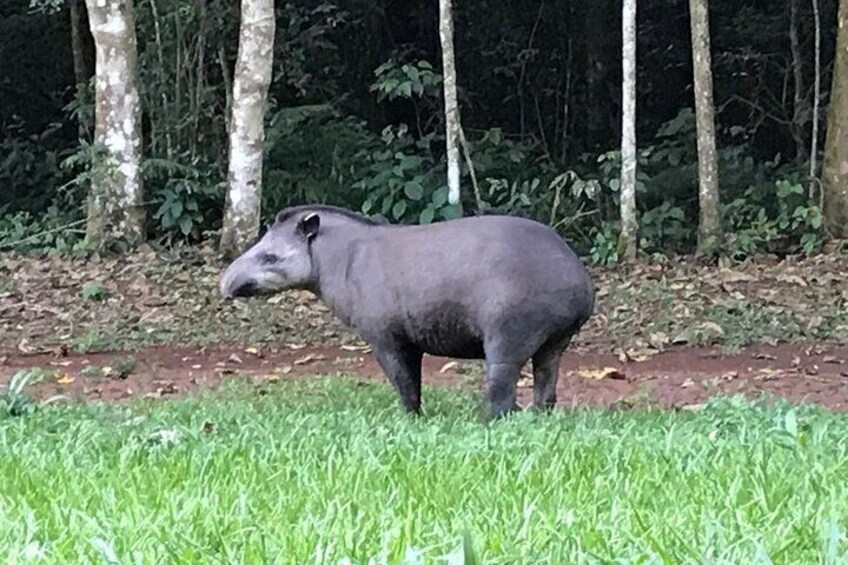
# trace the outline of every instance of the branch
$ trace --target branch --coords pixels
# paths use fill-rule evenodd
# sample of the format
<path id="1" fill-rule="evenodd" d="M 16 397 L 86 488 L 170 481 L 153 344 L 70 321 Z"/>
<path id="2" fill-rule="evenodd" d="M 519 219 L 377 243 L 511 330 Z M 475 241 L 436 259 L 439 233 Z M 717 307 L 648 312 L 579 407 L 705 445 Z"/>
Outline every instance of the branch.
<path id="1" fill-rule="evenodd" d="M 49 234 L 65 230 L 84 224 L 88 220 L 82 219 L 60 226 L 30 235 L 20 240 L 10 242 L 0 243 L 0 249 L 12 249 L 20 245 L 38 237 Z"/>
<path id="2" fill-rule="evenodd" d="M 471 158 L 470 147 L 465 135 L 463 127 L 459 124 L 459 133 L 460 143 L 462 147 L 464 157 L 469 168 L 478 213 L 482 213 L 483 207 L 483 203 L 479 186 L 477 181 L 475 168 Z"/>

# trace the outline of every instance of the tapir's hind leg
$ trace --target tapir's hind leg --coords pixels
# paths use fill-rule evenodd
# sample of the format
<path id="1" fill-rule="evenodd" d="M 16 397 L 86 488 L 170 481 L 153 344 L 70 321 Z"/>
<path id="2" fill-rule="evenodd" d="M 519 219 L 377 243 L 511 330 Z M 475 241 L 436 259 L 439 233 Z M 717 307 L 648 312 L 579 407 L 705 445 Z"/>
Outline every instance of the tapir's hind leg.
<path id="1" fill-rule="evenodd" d="M 404 407 L 408 412 L 419 413 L 421 403 L 421 368 L 423 353 L 417 348 L 410 346 L 392 345 L 373 345 L 372 353 L 397 391 Z"/>
<path id="2" fill-rule="evenodd" d="M 568 338 L 545 345 L 532 357 L 534 381 L 534 408 L 541 409 L 551 409 L 556 405 L 557 399 L 556 391 L 559 374 L 559 369 L 562 353 L 568 346 L 571 340 L 570 335 Z"/>
<path id="3" fill-rule="evenodd" d="M 571 342 L 572 334 L 565 336 L 559 335 L 547 341 L 533 356 L 533 407 L 539 409 L 550 409 L 557 405 L 556 387 L 559 380 L 559 366 L 562 355 Z"/>

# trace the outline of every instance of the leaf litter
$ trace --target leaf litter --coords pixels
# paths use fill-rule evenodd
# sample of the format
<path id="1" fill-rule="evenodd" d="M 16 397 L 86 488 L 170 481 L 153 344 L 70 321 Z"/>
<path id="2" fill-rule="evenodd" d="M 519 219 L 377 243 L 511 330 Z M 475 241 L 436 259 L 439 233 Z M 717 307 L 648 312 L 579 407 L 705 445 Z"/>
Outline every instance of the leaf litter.
<path id="1" fill-rule="evenodd" d="M 22 257 L 11 254 L 0 255 L 0 279 L 9 280 L 8 288 L 0 297 L 0 349 L 30 354 L 60 347 L 91 351 L 162 344 L 179 345 L 241 344 L 246 355 L 261 351 L 264 344 L 284 344 L 293 349 L 319 345 L 339 345 L 348 350 L 368 350 L 359 337 L 334 318 L 312 293 L 299 291 L 241 301 L 221 301 L 217 285 L 223 264 L 210 249 L 205 248 L 157 254 L 151 250 L 92 262 L 79 259 Z M 673 344 L 709 345 L 793 342 L 838 342 L 848 340 L 848 290 L 842 274 L 848 270 L 848 256 L 822 255 L 804 260 L 750 261 L 731 267 L 709 268 L 684 261 L 591 269 L 598 296 L 596 314 L 575 340 L 574 346 L 623 351 L 627 360 L 641 361 Z"/>

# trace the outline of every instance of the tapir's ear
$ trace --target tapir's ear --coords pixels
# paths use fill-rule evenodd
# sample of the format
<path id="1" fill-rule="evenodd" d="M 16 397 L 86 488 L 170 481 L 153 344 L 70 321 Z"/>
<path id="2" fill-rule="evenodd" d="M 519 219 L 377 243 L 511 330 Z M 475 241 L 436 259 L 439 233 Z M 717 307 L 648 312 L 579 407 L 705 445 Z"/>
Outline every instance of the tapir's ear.
<path id="1" fill-rule="evenodd" d="M 320 227 L 320 219 L 317 213 L 310 213 L 301 218 L 298 223 L 298 231 L 301 233 L 310 241 L 317 235 Z"/>

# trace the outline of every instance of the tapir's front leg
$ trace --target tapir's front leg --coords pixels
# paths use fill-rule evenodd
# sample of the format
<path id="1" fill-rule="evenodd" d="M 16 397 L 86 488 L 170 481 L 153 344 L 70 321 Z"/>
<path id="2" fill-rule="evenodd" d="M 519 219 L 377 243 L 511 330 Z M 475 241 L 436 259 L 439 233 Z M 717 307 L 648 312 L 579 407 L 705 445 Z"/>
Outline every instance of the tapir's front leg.
<path id="1" fill-rule="evenodd" d="M 518 410 L 517 399 L 517 384 L 520 377 L 521 364 L 509 362 L 501 362 L 491 361 L 487 359 L 486 364 L 487 377 L 486 396 L 488 403 L 488 412 L 483 416 L 486 421 L 500 418 L 511 412 Z"/>
<path id="2" fill-rule="evenodd" d="M 404 407 L 408 412 L 419 413 L 421 402 L 421 368 L 423 353 L 418 349 L 412 346 L 403 346 L 392 342 L 372 346 L 372 353 L 399 394 Z"/>

